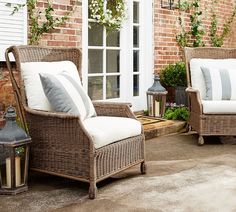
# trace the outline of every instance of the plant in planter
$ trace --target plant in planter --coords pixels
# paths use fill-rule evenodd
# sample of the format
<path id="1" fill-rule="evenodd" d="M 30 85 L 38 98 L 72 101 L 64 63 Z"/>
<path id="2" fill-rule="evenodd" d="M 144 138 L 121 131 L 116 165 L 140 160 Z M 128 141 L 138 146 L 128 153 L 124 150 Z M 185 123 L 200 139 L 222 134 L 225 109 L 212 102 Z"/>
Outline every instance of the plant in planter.
<path id="1" fill-rule="evenodd" d="M 164 118 L 170 120 L 170 119 L 173 120 L 178 120 L 187 121 L 189 117 L 189 112 L 187 107 L 170 107 L 169 109 L 168 107 L 164 115 Z"/>
<path id="2" fill-rule="evenodd" d="M 166 100 L 172 102 L 175 101 L 177 105 L 182 105 L 180 104 L 187 105 L 187 98 L 185 90 L 187 85 L 186 72 L 186 67 L 184 62 L 176 62 L 178 63 L 168 65 L 163 69 L 161 71 L 160 77 L 162 85 L 167 88 L 168 92 L 174 89 L 175 90 L 174 94 L 174 98 L 170 98 Z"/>
<path id="3" fill-rule="evenodd" d="M 89 12 L 89 17 L 93 19 L 96 23 L 106 27 L 108 33 L 109 32 L 116 30 L 120 30 L 123 22 L 126 16 L 126 12 L 125 1 L 123 0 L 111 0 L 107 1 L 101 0 L 89 0 L 89 6 L 88 4 Z"/>

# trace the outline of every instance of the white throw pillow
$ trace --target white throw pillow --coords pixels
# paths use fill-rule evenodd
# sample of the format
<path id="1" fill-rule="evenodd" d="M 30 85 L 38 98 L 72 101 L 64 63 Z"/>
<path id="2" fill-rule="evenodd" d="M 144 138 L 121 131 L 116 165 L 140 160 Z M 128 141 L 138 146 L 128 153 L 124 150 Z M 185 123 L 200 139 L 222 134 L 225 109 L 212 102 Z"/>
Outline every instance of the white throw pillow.
<path id="1" fill-rule="evenodd" d="M 45 96 L 42 85 L 40 80 L 39 73 L 46 73 L 54 75 L 54 74 L 58 74 L 64 71 L 68 73 L 76 82 L 81 83 L 77 68 L 73 62 L 69 61 L 61 61 L 57 62 L 33 62 L 21 63 L 21 73 L 25 88 L 27 100 L 28 100 L 28 106 L 33 109 L 37 109 L 41 110 L 52 111 L 53 109 L 48 101 L 47 97 Z"/>
<path id="2" fill-rule="evenodd" d="M 76 82 L 73 78 L 66 73 L 63 73 L 55 75 L 48 74 L 44 73 L 39 73 L 40 77 L 44 91 L 44 92 L 48 99 L 54 110 L 58 112 L 64 112 L 80 116 L 81 120 L 92 117 L 96 115 L 95 109 L 89 97 L 83 88 L 81 84 Z"/>
<path id="3" fill-rule="evenodd" d="M 201 70 L 201 67 L 205 67 L 208 68 L 208 67 L 220 69 L 230 69 L 234 70 L 236 66 L 236 59 L 201 59 L 195 58 L 190 60 L 190 72 L 192 87 L 195 89 L 199 90 L 201 98 L 203 99 L 206 95 L 206 89 L 205 82 L 203 74 Z"/>

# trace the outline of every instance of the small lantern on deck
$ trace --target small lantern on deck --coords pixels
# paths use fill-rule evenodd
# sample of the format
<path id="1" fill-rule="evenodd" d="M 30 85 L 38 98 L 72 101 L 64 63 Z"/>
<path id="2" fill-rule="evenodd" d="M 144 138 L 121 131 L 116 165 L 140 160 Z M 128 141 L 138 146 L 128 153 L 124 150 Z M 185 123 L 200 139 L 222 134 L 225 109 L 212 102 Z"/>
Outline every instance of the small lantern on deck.
<path id="1" fill-rule="evenodd" d="M 177 4 L 179 4 L 179 1 L 180 0 L 161 0 L 161 8 L 170 9 L 170 10 L 178 8 Z M 176 3 L 177 1 L 178 3 Z"/>
<path id="2" fill-rule="evenodd" d="M 28 178 L 28 173 L 29 151 L 29 144 L 31 143 L 31 139 L 22 128 L 19 127 L 16 122 L 16 115 L 15 111 L 13 107 L 8 107 L 5 117 L 6 121 L 4 128 L 0 130 L 0 194 L 16 194 L 28 190 L 27 182 Z"/>
<path id="3" fill-rule="evenodd" d="M 168 92 L 166 90 L 160 83 L 160 79 L 159 75 L 155 75 L 153 84 L 148 90 L 146 93 L 147 95 L 147 105 L 149 116 L 157 117 L 161 117 L 164 115 L 166 102 L 166 96 Z"/>

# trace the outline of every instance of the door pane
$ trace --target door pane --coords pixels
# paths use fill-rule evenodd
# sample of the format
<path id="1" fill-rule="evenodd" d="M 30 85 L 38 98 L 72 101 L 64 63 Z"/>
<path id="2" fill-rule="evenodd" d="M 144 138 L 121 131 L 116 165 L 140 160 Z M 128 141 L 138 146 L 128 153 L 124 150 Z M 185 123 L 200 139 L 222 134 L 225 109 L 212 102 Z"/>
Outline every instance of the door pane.
<path id="1" fill-rule="evenodd" d="M 88 45 L 91 46 L 102 46 L 103 44 L 103 27 L 100 25 L 94 23 L 90 23 L 90 27 L 88 29 Z"/>
<path id="2" fill-rule="evenodd" d="M 139 23 L 139 2 L 133 2 L 133 23 Z"/>
<path id="3" fill-rule="evenodd" d="M 99 77 L 88 77 L 88 94 L 92 100 L 99 100 L 103 99 L 103 77 L 101 76 L 97 76 Z"/>
<path id="4" fill-rule="evenodd" d="M 139 27 L 138 26 L 134 26 L 133 29 L 133 43 L 134 47 L 139 47 Z"/>
<path id="5" fill-rule="evenodd" d="M 88 51 L 88 73 L 102 73 L 103 69 L 103 50 L 97 50 L 91 49 L 89 50 Z"/>
<path id="6" fill-rule="evenodd" d="M 133 55 L 133 71 L 135 72 L 139 72 L 139 51 L 138 50 L 134 50 Z"/>
<path id="7" fill-rule="evenodd" d="M 118 50 L 107 50 L 107 54 L 106 55 L 107 59 L 106 63 L 107 67 L 107 73 L 121 72 L 120 71 L 120 51 Z"/>
<path id="8" fill-rule="evenodd" d="M 118 47 L 120 46 L 120 32 L 118 31 L 112 31 L 107 34 L 106 42 L 107 46 Z"/>
<path id="9" fill-rule="evenodd" d="M 139 75 L 133 75 L 133 96 L 139 96 Z"/>
<path id="10" fill-rule="evenodd" d="M 107 76 L 106 85 L 106 99 L 117 98 L 121 97 L 120 96 L 120 76 Z"/>

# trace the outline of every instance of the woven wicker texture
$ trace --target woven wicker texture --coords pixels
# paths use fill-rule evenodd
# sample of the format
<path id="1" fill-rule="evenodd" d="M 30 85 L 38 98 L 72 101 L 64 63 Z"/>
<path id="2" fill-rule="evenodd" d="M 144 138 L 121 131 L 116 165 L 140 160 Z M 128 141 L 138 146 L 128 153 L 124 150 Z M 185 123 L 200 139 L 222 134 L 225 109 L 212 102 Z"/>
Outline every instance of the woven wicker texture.
<path id="1" fill-rule="evenodd" d="M 185 48 L 184 51 L 186 65 L 188 86 L 187 90 L 189 102 L 189 107 L 190 113 L 189 124 L 192 128 L 198 132 L 199 136 L 199 144 L 201 145 L 204 143 L 203 136 L 209 136 L 214 135 L 218 136 L 225 135 L 231 135 L 236 136 L 236 114 L 223 114 L 221 115 L 217 114 L 213 114 L 209 115 L 203 114 L 201 101 L 199 91 L 192 89 L 191 85 L 190 68 L 190 60 L 194 58 L 218 59 L 236 58 L 236 49 L 219 48 L 215 48 L 211 47 L 212 48 L 199 47 L 201 48 Z"/>
<path id="2" fill-rule="evenodd" d="M 22 80 L 20 78 L 20 84 L 17 84 L 13 74 L 11 64 L 8 56 L 9 52 L 14 54 L 18 72 L 22 70 L 20 64 L 22 62 L 58 61 L 69 60 L 75 63 L 81 77 L 80 69 L 81 65 L 81 53 L 79 49 L 73 48 L 51 48 L 32 46 L 14 46 L 6 50 L 6 58 L 17 104 L 18 113 L 25 127 L 27 126 L 28 130 L 33 142 L 31 148 L 30 168 L 38 171 L 69 178 L 84 181 L 90 183 L 89 194 L 89 198 L 95 198 L 97 193 L 96 183 L 101 180 L 106 178 L 132 166 L 139 164 L 141 165 L 141 172 L 145 174 L 145 158 L 144 137 L 143 130 L 141 135 L 133 137 L 96 149 L 94 147 L 91 136 L 88 134 L 78 116 L 62 113 L 34 110 L 27 107 L 27 101 Z M 96 102 L 94 105 L 98 115 L 109 116 L 127 117 L 136 119 L 130 108 L 130 104 L 120 103 L 108 103 Z"/>

